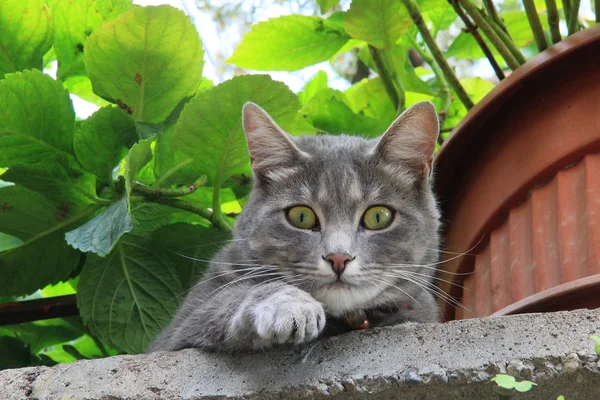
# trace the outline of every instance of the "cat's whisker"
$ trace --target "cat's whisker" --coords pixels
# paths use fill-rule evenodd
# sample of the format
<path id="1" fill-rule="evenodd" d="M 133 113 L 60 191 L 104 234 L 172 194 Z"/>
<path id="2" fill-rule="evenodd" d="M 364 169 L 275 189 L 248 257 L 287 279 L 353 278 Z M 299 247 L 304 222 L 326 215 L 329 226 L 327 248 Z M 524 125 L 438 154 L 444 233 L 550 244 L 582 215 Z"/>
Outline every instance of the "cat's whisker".
<path id="1" fill-rule="evenodd" d="M 431 282 L 421 277 L 412 275 L 410 273 L 406 274 L 398 273 L 400 274 L 391 274 L 391 276 L 409 281 L 416 284 L 425 289 L 422 285 L 426 285 L 427 289 L 430 293 L 438 295 L 438 297 L 442 298 L 446 298 L 455 302 L 457 301 L 454 299 L 445 292 L 439 288 Z M 421 285 L 418 284 L 421 283 Z"/>
<path id="2" fill-rule="evenodd" d="M 438 249 L 423 247 L 423 248 L 428 250 L 437 251 L 438 253 L 451 254 L 462 256 L 465 255 L 475 256 L 478 254 L 473 253 L 469 253 L 472 251 L 477 247 L 478 247 L 484 238 L 483 234 L 478 241 L 478 242 L 468 250 L 465 252 L 455 252 Z"/>
<path id="3" fill-rule="evenodd" d="M 470 311 L 465 307 L 458 301 L 432 283 L 422 278 L 415 276 L 407 276 L 391 275 L 391 277 L 399 278 L 411 282 L 420 287 L 424 290 L 441 299 L 450 305 L 454 307 L 460 307 L 468 311 Z"/>
<path id="4" fill-rule="evenodd" d="M 446 271 L 442 271 L 437 267 L 432 266 L 433 264 L 430 265 L 426 264 L 387 264 L 383 265 L 379 264 L 367 264 L 367 266 L 372 266 L 374 267 L 379 266 L 388 267 L 387 269 L 397 268 L 404 270 L 411 268 L 416 268 L 414 269 L 420 268 L 432 270 L 445 274 L 455 276 L 466 276 L 471 275 L 475 272 L 462 273 L 458 273 Z"/>
<path id="5" fill-rule="evenodd" d="M 192 290 L 207 282 L 223 277 L 227 275 L 248 271 L 244 276 L 258 270 L 275 270 L 278 268 L 274 266 L 267 266 L 263 265 L 263 266 L 241 269 L 229 270 L 206 279 L 202 279 L 188 289 L 184 291 L 179 295 L 174 297 L 171 301 L 180 297 L 188 293 Z"/>
<path id="6" fill-rule="evenodd" d="M 436 280 L 447 283 L 454 286 L 464 289 L 464 286 L 452 281 L 446 280 L 442 278 L 412 271 L 401 270 L 399 271 L 386 271 L 393 273 L 397 272 L 400 273 L 404 273 L 419 276 L 430 279 Z"/>
<path id="7" fill-rule="evenodd" d="M 263 278 L 276 275 L 274 279 L 282 279 L 284 278 L 278 271 L 273 273 L 266 273 L 253 275 L 243 276 L 228 283 L 224 285 L 218 287 L 206 295 L 205 298 L 216 297 L 224 290 L 234 285 L 248 280 L 253 279 Z M 251 287 L 255 287 L 269 281 L 269 279 L 265 280 L 267 281 L 262 281 Z"/>
<path id="8" fill-rule="evenodd" d="M 413 297 L 404 290 L 393 284 L 389 282 L 384 279 L 373 278 L 373 280 L 374 280 L 387 285 L 400 291 L 406 295 L 411 299 L 417 304 L 424 309 L 420 302 L 419 302 Z"/>
<path id="9" fill-rule="evenodd" d="M 232 263 L 216 261 L 207 259 L 203 259 L 192 257 L 175 251 L 171 251 L 174 253 L 184 258 L 199 262 L 211 263 L 221 265 L 244 266 L 258 266 L 262 265 L 259 260 L 245 260 L 248 261 L 255 261 L 259 262 L 259 263 L 254 263 L 250 264 L 243 261 L 241 262 L 236 262 Z"/>

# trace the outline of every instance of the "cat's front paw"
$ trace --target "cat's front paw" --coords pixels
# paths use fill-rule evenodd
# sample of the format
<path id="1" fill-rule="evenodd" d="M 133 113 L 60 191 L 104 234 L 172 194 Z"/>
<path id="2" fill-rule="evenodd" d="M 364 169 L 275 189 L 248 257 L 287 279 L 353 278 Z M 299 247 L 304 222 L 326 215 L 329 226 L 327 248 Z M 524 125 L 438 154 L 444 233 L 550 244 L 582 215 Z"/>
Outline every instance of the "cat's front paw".
<path id="1" fill-rule="evenodd" d="M 276 294 L 256 305 L 254 312 L 255 327 L 258 334 L 265 341 L 271 343 L 300 343 L 314 339 L 321 333 L 325 325 L 325 313 L 322 305 L 305 292 L 297 289 L 294 293 Z"/>

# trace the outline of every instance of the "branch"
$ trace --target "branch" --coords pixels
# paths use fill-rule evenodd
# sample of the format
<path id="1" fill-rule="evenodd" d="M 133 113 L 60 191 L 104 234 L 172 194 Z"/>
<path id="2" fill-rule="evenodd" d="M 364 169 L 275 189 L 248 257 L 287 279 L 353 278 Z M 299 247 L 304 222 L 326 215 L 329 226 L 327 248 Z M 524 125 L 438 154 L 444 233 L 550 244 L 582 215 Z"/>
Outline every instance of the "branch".
<path id="1" fill-rule="evenodd" d="M 204 186 L 207 180 L 206 175 L 203 175 L 193 183 L 193 184 L 183 188 L 171 189 L 156 187 L 150 187 L 136 181 L 133 186 L 133 191 L 148 197 L 179 197 L 188 195 L 193 193 L 200 187 Z"/>
<path id="2" fill-rule="evenodd" d="M 596 20 L 595 18 L 596 23 L 600 23 L 600 0 L 595 0 L 595 8 Z"/>
<path id="3" fill-rule="evenodd" d="M 431 68 L 439 82 L 440 86 L 439 95 L 442 101 L 442 105 L 438 113 L 440 127 L 443 126 L 448 115 L 452 102 L 452 94 L 447 81 L 442 71 L 430 54 L 429 54 L 419 46 L 413 38 L 409 37 L 415 51 L 417 51 L 423 60 L 425 62 L 430 65 Z M 442 137 L 441 133 L 447 132 L 442 128 L 438 137 L 438 142 L 441 146 L 444 140 Z"/>
<path id="4" fill-rule="evenodd" d="M 384 85 L 385 90 L 393 105 L 395 109 L 397 114 L 403 110 L 404 106 L 401 102 L 399 93 L 394 84 L 390 73 L 386 67 L 383 60 L 381 56 L 381 50 L 369 45 L 369 50 L 372 58 L 374 62 L 378 73 L 381 78 Z"/>
<path id="5" fill-rule="evenodd" d="M 548 46 L 544 32 L 533 0 L 523 0 L 523 3 L 529 23 L 533 33 L 539 52 L 545 50 Z"/>
<path id="6" fill-rule="evenodd" d="M 523 64 L 526 62 L 526 59 L 521 52 L 514 41 L 510 36 L 510 35 L 503 31 L 499 25 L 492 20 L 490 16 L 485 16 L 486 21 L 487 21 L 506 46 L 516 59 L 518 63 Z"/>
<path id="7" fill-rule="evenodd" d="M 451 68 L 444 57 L 435 40 L 429 31 L 423 19 L 415 0 L 402 0 L 402 1 L 408 10 L 413 21 L 419 30 L 423 39 L 431 52 L 433 57 L 439 66 L 448 82 L 456 92 L 459 98 L 469 111 L 474 105 Z"/>
<path id="8" fill-rule="evenodd" d="M 514 70 L 521 65 L 498 34 L 494 28 L 482 15 L 476 7 L 467 0 L 458 0 L 460 4 L 471 17 L 479 27 L 486 35 L 492 44 L 494 45 L 511 69 Z"/>
<path id="9" fill-rule="evenodd" d="M 570 12 L 568 18 L 568 34 L 571 35 L 579 30 L 579 24 L 578 17 L 580 5 L 580 0 L 572 0 L 572 3 L 570 7 Z M 595 11 L 598 12 L 598 10 Z"/>
<path id="10" fill-rule="evenodd" d="M 550 31 L 551 35 L 552 41 L 555 44 L 561 41 L 562 39 L 560 32 L 559 25 L 560 20 L 557 8 L 556 1 L 554 0 L 545 0 L 547 9 L 547 17 Z"/>
<path id="11" fill-rule="evenodd" d="M 487 58 L 495 72 L 495 73 L 499 80 L 503 80 L 505 76 L 501 68 L 495 59 L 491 51 L 480 34 L 476 26 L 472 23 L 470 19 L 464 12 L 456 0 L 451 0 L 450 2 L 456 12 L 464 23 L 467 30 L 475 39 Z"/>
<path id="12" fill-rule="evenodd" d="M 510 34 L 504 23 L 502 19 L 498 13 L 492 0 L 484 0 L 484 5 L 488 13 L 494 22 L 510 37 Z"/>
<path id="13" fill-rule="evenodd" d="M 76 303 L 76 295 L 66 295 L 40 299 L 15 302 L 0 304 L 0 325 L 8 325 L 48 319 L 79 315 L 79 312 Z"/>
<path id="14" fill-rule="evenodd" d="M 231 228 L 227 222 L 222 219 L 216 219 L 214 213 L 207 209 L 199 206 L 193 203 L 187 201 L 167 198 L 159 197 L 146 197 L 145 200 L 156 203 L 161 204 L 191 212 L 200 216 L 204 218 L 213 223 L 217 227 L 226 231 L 231 231 Z"/>

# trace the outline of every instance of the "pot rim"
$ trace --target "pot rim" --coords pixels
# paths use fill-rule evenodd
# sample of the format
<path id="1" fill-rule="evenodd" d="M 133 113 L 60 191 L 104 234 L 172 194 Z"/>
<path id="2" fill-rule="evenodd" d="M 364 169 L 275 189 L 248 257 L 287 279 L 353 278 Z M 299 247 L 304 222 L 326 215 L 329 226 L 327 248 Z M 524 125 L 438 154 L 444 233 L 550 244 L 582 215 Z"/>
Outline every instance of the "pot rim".
<path id="1" fill-rule="evenodd" d="M 516 302 L 491 314 L 490 317 L 496 317 L 524 313 L 539 312 L 548 302 L 571 304 L 573 301 L 565 301 L 566 297 L 573 298 L 585 298 L 591 293 L 598 293 L 600 290 L 600 274 L 596 274 L 568 282 L 555 286 L 534 294 Z"/>
<path id="2" fill-rule="evenodd" d="M 447 199 L 446 190 L 455 179 L 452 178 L 460 172 L 455 167 L 464 160 L 463 154 L 469 154 L 474 137 L 480 133 L 475 127 L 487 119 L 511 97 L 518 92 L 524 81 L 532 78 L 544 72 L 547 68 L 581 48 L 600 39 L 600 23 L 578 32 L 543 51 L 521 66 L 503 80 L 479 102 L 475 105 L 452 131 L 448 139 L 444 142 L 435 158 L 434 166 L 436 171 L 434 183 L 437 195 L 441 198 Z"/>

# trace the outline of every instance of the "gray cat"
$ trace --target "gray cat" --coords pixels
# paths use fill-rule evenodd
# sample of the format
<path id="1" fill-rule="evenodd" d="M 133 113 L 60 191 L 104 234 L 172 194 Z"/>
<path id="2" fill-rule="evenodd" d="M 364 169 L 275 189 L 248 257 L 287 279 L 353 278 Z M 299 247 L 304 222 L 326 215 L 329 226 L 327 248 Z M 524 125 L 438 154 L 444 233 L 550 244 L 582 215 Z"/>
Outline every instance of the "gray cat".
<path id="1" fill-rule="evenodd" d="M 243 107 L 243 125 L 252 162 L 254 185 L 250 198 L 235 225 L 234 238 L 213 260 L 202 280 L 193 287 L 172 322 L 151 345 L 148 351 L 171 350 L 193 347 L 219 351 L 258 349 L 281 343 L 303 343 L 322 335 L 360 328 L 389 325 L 408 321 L 433 322 L 438 320 L 439 314 L 433 295 L 437 290 L 433 284 L 438 258 L 439 215 L 431 188 L 432 158 L 439 128 L 435 107 L 428 101 L 413 106 L 396 119 L 381 138 L 373 140 L 352 136 L 325 135 L 293 137 L 283 131 L 262 108 L 249 102 Z"/>

